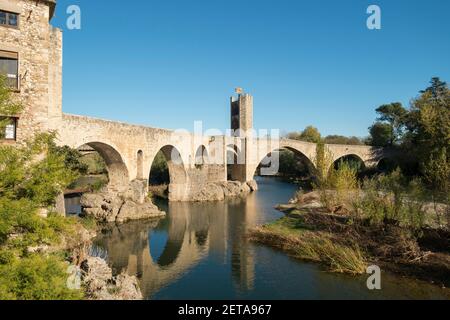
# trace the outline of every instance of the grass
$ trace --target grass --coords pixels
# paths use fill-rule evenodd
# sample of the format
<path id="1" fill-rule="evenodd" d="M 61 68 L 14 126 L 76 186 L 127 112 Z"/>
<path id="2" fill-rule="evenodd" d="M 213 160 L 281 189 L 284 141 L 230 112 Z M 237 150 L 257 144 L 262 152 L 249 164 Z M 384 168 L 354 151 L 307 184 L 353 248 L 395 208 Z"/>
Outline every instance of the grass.
<path id="1" fill-rule="evenodd" d="M 320 262 L 331 272 L 354 274 L 362 274 L 366 272 L 366 259 L 357 244 L 347 245 L 337 242 L 330 233 L 319 231 L 314 231 L 300 218 L 284 217 L 271 224 L 252 229 L 250 233 L 250 238 L 257 242 L 270 245 L 287 252 L 296 258 L 309 261 Z"/>

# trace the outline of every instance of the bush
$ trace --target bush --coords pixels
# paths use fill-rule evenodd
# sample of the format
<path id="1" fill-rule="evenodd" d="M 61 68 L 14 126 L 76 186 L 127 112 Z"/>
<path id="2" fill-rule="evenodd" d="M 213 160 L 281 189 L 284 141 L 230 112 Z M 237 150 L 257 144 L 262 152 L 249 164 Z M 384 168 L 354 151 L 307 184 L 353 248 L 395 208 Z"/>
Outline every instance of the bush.
<path id="1" fill-rule="evenodd" d="M 67 270 L 68 264 L 61 261 L 60 257 L 50 256 L 46 257 L 38 254 L 34 254 L 7 264 L 0 264 L 0 300 L 64 300 L 83 299 L 82 291 L 68 289 L 66 282 L 68 277 Z"/>
<path id="2" fill-rule="evenodd" d="M 402 175 L 401 171 L 398 169 L 390 174 L 378 176 L 364 181 L 361 195 L 353 201 L 354 212 L 374 224 L 382 224 L 391 223 L 401 225 L 416 230 L 423 228 L 426 222 L 424 206 L 426 201 L 426 191 L 420 179 L 414 179 L 410 181 Z"/>

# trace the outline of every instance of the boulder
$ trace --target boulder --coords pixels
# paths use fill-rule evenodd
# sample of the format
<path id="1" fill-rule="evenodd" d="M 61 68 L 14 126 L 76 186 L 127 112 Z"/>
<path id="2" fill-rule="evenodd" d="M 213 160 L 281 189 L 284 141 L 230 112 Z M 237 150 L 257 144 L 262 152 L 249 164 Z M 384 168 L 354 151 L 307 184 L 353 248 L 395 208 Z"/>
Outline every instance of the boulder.
<path id="1" fill-rule="evenodd" d="M 254 192 L 258 190 L 258 186 L 256 181 L 254 180 L 250 181 L 248 181 L 247 184 L 250 188 L 251 192 Z"/>
<path id="2" fill-rule="evenodd" d="M 82 207 L 85 215 L 92 216 L 97 220 L 101 222 L 114 222 L 123 204 L 123 200 L 115 194 L 105 193 L 99 193 L 97 194 L 83 194 L 80 201 Z"/>
<path id="3" fill-rule="evenodd" d="M 229 181 L 222 183 L 222 184 L 225 196 L 226 197 L 235 197 L 241 194 L 241 189 L 242 183 L 237 181 Z"/>
<path id="4" fill-rule="evenodd" d="M 113 222 L 123 223 L 128 221 L 160 217 L 164 216 L 166 214 L 159 210 L 149 199 L 145 199 L 142 203 L 135 201 L 141 199 L 133 198 L 136 200 L 127 199 L 124 200 L 125 196 L 119 196 L 118 194 L 108 193 L 100 193 L 98 194 L 84 194 L 80 201 L 85 215 L 94 217 L 97 221 L 110 223 Z"/>
<path id="5" fill-rule="evenodd" d="M 123 199 L 129 200 L 142 204 L 144 203 L 147 195 L 148 185 L 148 181 L 146 180 L 133 180 L 130 184 L 128 189 L 127 190 L 123 195 Z"/>
<path id="6" fill-rule="evenodd" d="M 116 222 L 121 223 L 134 220 L 140 220 L 145 219 L 156 218 L 165 216 L 165 212 L 159 210 L 158 207 L 149 201 L 145 202 L 141 204 L 131 201 L 126 201 L 122 207 L 119 213 L 116 218 Z"/>
<path id="7" fill-rule="evenodd" d="M 243 183 L 240 188 L 239 195 L 239 196 L 243 196 L 248 194 L 252 191 L 250 187 L 247 183 Z"/>
<path id="8" fill-rule="evenodd" d="M 81 206 L 85 208 L 98 208 L 102 206 L 104 200 L 104 196 L 100 193 L 96 194 L 92 193 L 87 193 L 83 194 L 80 200 Z"/>
<path id="9" fill-rule="evenodd" d="M 195 201 L 199 202 L 214 201 L 222 201 L 225 199 L 224 190 L 221 186 L 213 183 L 209 183 L 211 184 L 208 184 L 203 188 L 195 195 L 194 195 L 192 200 Z"/>
<path id="10" fill-rule="evenodd" d="M 236 181 L 229 181 L 225 182 L 220 182 L 210 183 L 206 184 L 203 188 L 192 197 L 192 201 L 202 202 L 211 201 L 222 201 L 226 198 L 233 198 L 241 196 L 244 196 L 257 189 L 256 182 L 244 183 Z"/>
<path id="11" fill-rule="evenodd" d="M 112 270 L 108 265 L 105 260 L 97 257 L 89 257 L 81 263 L 82 277 L 82 281 L 87 293 L 89 299 L 94 300 L 142 300 L 143 298 L 142 294 L 139 288 L 137 278 L 126 274 L 123 274 L 113 277 Z"/>

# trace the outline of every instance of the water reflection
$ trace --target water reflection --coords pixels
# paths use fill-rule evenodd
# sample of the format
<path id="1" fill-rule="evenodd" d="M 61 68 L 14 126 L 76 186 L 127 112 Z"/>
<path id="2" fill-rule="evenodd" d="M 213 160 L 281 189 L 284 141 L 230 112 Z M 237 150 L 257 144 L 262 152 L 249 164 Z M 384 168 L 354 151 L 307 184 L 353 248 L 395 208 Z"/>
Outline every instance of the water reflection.
<path id="1" fill-rule="evenodd" d="M 115 273 L 125 272 L 138 277 L 141 290 L 146 297 L 152 299 L 292 299 L 325 298 L 329 299 L 342 298 L 440 298 L 448 296 L 437 288 L 385 275 L 382 292 L 371 292 L 366 289 L 364 276 L 360 278 L 324 273 L 317 265 L 303 263 L 290 258 L 282 253 L 263 246 L 254 245 L 245 236 L 248 227 L 263 223 L 282 215 L 272 208 L 277 203 L 285 203 L 296 190 L 295 186 L 271 180 L 258 181 L 262 190 L 244 199 L 237 199 L 226 202 L 208 203 L 162 203 L 158 205 L 169 214 L 164 219 L 149 221 L 138 221 L 108 228 L 98 237 L 96 244 L 108 253 L 107 258 Z"/>
<path id="2" fill-rule="evenodd" d="M 96 244 L 106 249 L 115 274 L 123 272 L 138 276 L 142 290 L 145 296 L 150 297 L 163 287 L 175 281 L 205 258 L 210 255 L 224 264 L 231 258 L 231 272 L 233 280 L 238 289 L 243 291 L 252 290 L 254 286 L 254 279 L 255 263 L 253 247 L 249 245 L 245 235 L 246 228 L 257 223 L 256 217 L 258 210 L 256 197 L 251 196 L 245 200 L 236 199 L 226 203 L 222 202 L 202 204 L 182 203 L 161 204 L 168 213 L 167 217 L 161 220 L 132 222 L 124 225 L 113 226 L 103 231 L 102 235 L 97 239 Z"/>

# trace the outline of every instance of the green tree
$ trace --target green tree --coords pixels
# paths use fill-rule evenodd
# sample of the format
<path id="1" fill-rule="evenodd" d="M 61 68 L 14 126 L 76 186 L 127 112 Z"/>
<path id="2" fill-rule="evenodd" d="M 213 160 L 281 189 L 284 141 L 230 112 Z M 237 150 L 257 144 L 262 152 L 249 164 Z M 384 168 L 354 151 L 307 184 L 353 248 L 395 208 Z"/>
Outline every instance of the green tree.
<path id="1" fill-rule="evenodd" d="M 383 147 L 392 146 L 395 139 L 394 136 L 394 130 L 391 124 L 379 122 L 376 122 L 374 125 L 369 128 L 370 132 L 369 143 L 374 146 L 381 147 Z"/>
<path id="2" fill-rule="evenodd" d="M 82 162 L 83 155 L 77 150 L 71 148 L 67 146 L 60 147 L 53 143 L 51 145 L 52 151 L 58 155 L 63 157 L 65 166 L 72 171 L 77 172 L 83 175 L 87 174 L 88 170 L 88 165 Z"/>
<path id="3" fill-rule="evenodd" d="M 433 78 L 431 82 L 431 86 L 424 90 L 420 96 L 412 101 L 411 110 L 408 119 L 407 125 L 409 132 L 409 143 L 408 147 L 416 150 L 421 162 L 425 162 L 430 158 L 431 154 L 439 152 L 442 148 L 446 149 L 447 154 L 450 154 L 450 92 L 446 83 L 439 80 L 439 78 Z"/>
<path id="4" fill-rule="evenodd" d="M 82 297 L 82 292 L 78 290 L 69 290 L 66 285 L 67 276 L 66 271 L 68 265 L 64 259 L 63 252 L 50 253 L 44 254 L 30 252 L 31 247 L 55 245 L 61 241 L 63 233 L 75 238 L 75 223 L 51 212 L 47 218 L 40 217 L 36 211 L 45 208 L 51 208 L 57 195 L 61 192 L 77 177 L 78 173 L 71 164 L 72 160 L 67 158 L 67 152 L 55 145 L 55 133 L 39 133 L 31 140 L 17 146 L 5 145 L 0 145 L 0 299 L 77 299 Z M 3 80 L 0 84 L 0 114 L 9 116 L 14 115 L 22 109 L 20 105 L 13 102 L 9 91 Z"/>
<path id="5" fill-rule="evenodd" d="M 430 185 L 436 190 L 442 192 L 448 192 L 450 185 L 450 160 L 446 148 L 442 148 L 439 152 L 436 152 L 430 155 L 430 157 L 427 162 L 423 165 L 424 169 L 424 175 L 429 185 Z"/>
<path id="6" fill-rule="evenodd" d="M 355 145 L 364 145 L 364 143 L 361 138 L 355 137 L 349 137 L 338 135 L 328 135 L 328 136 L 324 138 L 324 142 L 328 144 L 336 144 Z"/>
<path id="7" fill-rule="evenodd" d="M 308 142 L 317 143 L 322 139 L 320 133 L 318 129 L 312 126 L 308 126 L 301 132 L 297 132 L 289 133 L 287 136 L 289 139 L 300 140 Z"/>
<path id="8" fill-rule="evenodd" d="M 398 102 L 394 103 L 383 105 L 375 110 L 379 114 L 378 121 L 389 124 L 392 127 L 393 137 L 391 145 L 401 141 L 404 130 L 406 118 L 408 111 L 403 107 L 401 103 Z"/>

